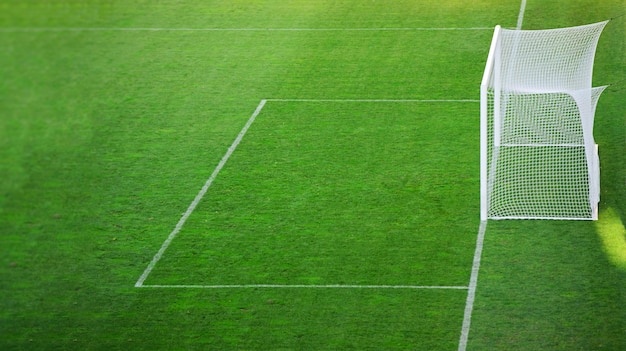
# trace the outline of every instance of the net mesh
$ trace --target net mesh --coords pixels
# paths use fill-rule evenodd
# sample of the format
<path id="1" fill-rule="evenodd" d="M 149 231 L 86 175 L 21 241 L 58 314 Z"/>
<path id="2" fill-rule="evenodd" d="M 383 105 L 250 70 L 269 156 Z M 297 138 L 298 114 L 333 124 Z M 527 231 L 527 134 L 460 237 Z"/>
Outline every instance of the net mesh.
<path id="1" fill-rule="evenodd" d="M 592 73 L 594 56 L 599 36 L 607 21 L 596 24 L 562 29 L 528 31 L 524 30 L 501 30 L 495 50 L 492 70 L 486 91 L 487 115 L 486 131 L 487 147 L 486 151 L 487 172 L 483 176 L 487 182 L 487 217 L 494 219 L 518 218 L 539 219 L 594 219 L 599 198 L 599 160 L 593 134 L 593 120 L 598 99 L 605 87 L 592 88 Z"/>

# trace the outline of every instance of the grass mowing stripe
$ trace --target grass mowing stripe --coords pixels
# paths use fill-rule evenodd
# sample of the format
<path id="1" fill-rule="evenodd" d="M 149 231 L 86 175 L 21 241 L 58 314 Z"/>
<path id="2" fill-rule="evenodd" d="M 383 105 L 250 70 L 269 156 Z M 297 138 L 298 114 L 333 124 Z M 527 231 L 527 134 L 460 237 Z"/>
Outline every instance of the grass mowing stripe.
<path id="1" fill-rule="evenodd" d="M 161 247 L 141 276 L 136 282 L 135 287 L 141 287 L 143 283 L 168 247 L 171 242 L 182 228 L 188 218 L 194 210 L 207 191 L 210 186 L 243 138 L 245 134 L 256 118 L 261 111 L 267 100 L 261 100 L 256 109 L 238 135 L 211 175 L 179 221 L 174 229 L 163 243 Z"/>

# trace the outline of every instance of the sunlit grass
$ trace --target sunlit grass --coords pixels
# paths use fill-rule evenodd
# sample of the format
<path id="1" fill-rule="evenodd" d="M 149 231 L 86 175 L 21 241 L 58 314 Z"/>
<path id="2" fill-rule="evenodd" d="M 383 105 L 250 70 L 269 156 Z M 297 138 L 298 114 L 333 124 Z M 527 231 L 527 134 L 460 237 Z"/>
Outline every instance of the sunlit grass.
<path id="1" fill-rule="evenodd" d="M 597 232 L 602 241 L 603 247 L 611 263 L 615 265 L 622 270 L 626 270 L 626 230 L 618 213 L 612 208 L 608 208 L 600 212 L 600 220 L 596 222 L 596 226 Z"/>

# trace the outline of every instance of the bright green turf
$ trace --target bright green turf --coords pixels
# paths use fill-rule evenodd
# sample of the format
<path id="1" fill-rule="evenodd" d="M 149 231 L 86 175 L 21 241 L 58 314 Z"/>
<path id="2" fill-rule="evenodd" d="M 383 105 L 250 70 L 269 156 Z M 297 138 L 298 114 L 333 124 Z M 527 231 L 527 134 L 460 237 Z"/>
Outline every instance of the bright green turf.
<path id="1" fill-rule="evenodd" d="M 0 32 L 0 349 L 164 349 L 267 350 L 390 349 L 457 350 L 466 290 L 188 289 L 135 289 L 134 284 L 262 98 L 475 99 L 491 35 L 489 30 L 470 31 L 217 31 L 195 32 L 144 31 Z M 360 104 L 268 102 L 214 185 L 145 283 L 198 284 L 263 283 L 468 284 L 478 223 L 478 104 Z M 613 84 L 599 102 L 595 131 L 602 162 L 602 209 L 600 222 L 489 222 L 468 350 L 626 350 L 626 267 L 618 247 L 624 240 L 622 221 L 626 208 L 624 182 L 624 35 L 624 17 L 609 24 L 599 44 L 595 78 L 598 84 Z M 0 27 L 364 28 L 394 27 L 515 27 L 519 7 L 518 1 L 158 1 L 0 1 Z M 557 27 L 601 20 L 626 13 L 623 1 L 530 1 L 524 21 L 526 28 Z"/>

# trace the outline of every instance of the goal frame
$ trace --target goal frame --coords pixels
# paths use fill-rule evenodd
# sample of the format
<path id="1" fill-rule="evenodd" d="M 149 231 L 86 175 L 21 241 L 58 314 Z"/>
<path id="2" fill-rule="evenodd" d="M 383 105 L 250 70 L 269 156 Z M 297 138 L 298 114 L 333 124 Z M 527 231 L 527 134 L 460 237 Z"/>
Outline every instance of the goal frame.
<path id="1" fill-rule="evenodd" d="M 501 72 L 502 68 L 498 61 L 502 54 L 502 27 L 497 25 L 494 31 L 480 87 L 480 217 L 482 222 L 491 219 L 552 219 L 575 220 L 597 220 L 598 216 L 599 190 L 599 171 L 598 146 L 593 140 L 593 135 L 585 135 L 585 141 L 584 145 L 588 172 L 588 177 L 587 181 L 589 202 L 589 216 L 571 217 L 548 216 L 540 214 L 532 215 L 495 216 L 490 213 L 490 194 L 492 183 L 495 179 L 495 172 L 499 151 L 493 151 L 501 139 L 501 102 L 502 86 L 501 76 L 507 76 Z M 595 112 L 595 104 L 605 87 L 592 88 L 590 81 L 588 87 L 590 98 L 591 125 L 593 122 L 593 116 Z M 556 90 L 551 92 L 560 92 L 569 94 L 575 91 L 565 86 L 562 91 Z M 607 21 L 587 26 L 599 25 L 600 33 Z M 597 45 L 599 35 L 598 33 L 593 45 Z M 581 110 L 581 125 L 585 122 Z M 515 48 L 520 40 L 515 38 Z M 596 48 L 592 46 L 594 54 Z M 582 107 L 576 103 L 580 110 Z"/>
<path id="2" fill-rule="evenodd" d="M 480 216 L 482 221 L 486 221 L 488 218 L 488 132 L 489 105 L 488 96 L 489 84 L 494 74 L 494 65 L 496 53 L 499 47 L 501 29 L 501 25 L 496 25 L 494 31 L 480 88 L 480 199 L 481 203 L 480 208 Z M 494 106 L 494 111 L 496 110 Z"/>

